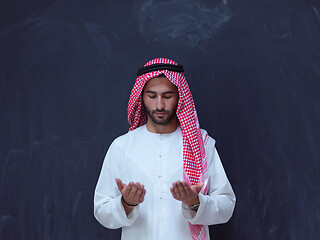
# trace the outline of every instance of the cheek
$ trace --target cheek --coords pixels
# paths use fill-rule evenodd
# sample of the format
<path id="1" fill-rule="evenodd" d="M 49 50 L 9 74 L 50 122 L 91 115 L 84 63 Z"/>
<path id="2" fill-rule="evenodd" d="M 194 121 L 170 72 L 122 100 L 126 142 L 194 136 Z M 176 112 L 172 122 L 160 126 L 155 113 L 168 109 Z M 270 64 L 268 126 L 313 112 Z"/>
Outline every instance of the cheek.
<path id="1" fill-rule="evenodd" d="M 150 99 L 146 98 L 143 100 L 143 101 L 146 108 L 151 109 L 152 109 L 152 101 Z"/>
<path id="2" fill-rule="evenodd" d="M 172 101 L 170 103 L 170 107 L 173 111 L 174 108 L 175 110 L 178 104 L 178 99 L 172 99 Z"/>

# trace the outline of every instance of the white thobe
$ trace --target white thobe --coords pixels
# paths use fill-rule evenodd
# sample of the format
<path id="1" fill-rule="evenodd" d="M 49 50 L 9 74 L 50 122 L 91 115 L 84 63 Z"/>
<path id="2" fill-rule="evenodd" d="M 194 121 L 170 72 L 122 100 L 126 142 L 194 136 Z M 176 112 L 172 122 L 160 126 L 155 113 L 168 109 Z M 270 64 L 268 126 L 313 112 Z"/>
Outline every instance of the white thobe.
<path id="1" fill-rule="evenodd" d="M 205 146 L 208 169 L 208 195 L 199 194 L 200 205 L 197 212 L 192 210 L 186 205 L 173 198 L 170 189 L 172 183 L 178 180 L 183 181 L 183 165 L 182 154 L 183 150 L 181 129 L 179 126 L 174 132 L 166 134 L 150 133 L 144 125 L 119 137 L 113 141 L 106 155 L 94 195 L 94 214 L 97 220 L 104 226 L 111 229 L 122 228 L 121 240 L 181 240 L 192 240 L 188 223 L 205 225 L 208 240 L 209 236 L 208 225 L 224 223 L 230 219 L 235 205 L 235 195 L 225 173 L 218 154 L 214 146 L 214 141 L 210 136 Z M 114 178 L 120 178 L 123 183 L 138 182 L 145 186 L 146 192 L 144 202 L 136 206 L 127 216 L 121 201 L 121 195 Z M 205 131 L 201 130 L 204 137 Z"/>

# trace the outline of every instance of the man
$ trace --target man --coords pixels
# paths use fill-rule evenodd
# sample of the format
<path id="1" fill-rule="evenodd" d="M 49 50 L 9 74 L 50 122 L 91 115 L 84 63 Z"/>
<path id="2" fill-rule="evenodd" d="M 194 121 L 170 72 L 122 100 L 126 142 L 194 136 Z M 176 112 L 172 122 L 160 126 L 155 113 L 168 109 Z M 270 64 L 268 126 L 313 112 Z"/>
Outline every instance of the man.
<path id="1" fill-rule="evenodd" d="M 232 215 L 235 204 L 235 196 L 226 175 L 217 152 L 214 146 L 215 141 L 204 131 L 200 129 L 195 108 L 190 90 L 184 76 L 182 66 L 171 60 L 163 58 L 158 58 L 150 61 L 138 70 L 138 77 L 130 95 L 128 110 L 128 120 L 131 127 L 128 133 L 117 138 L 111 145 L 105 158 L 95 192 L 94 201 L 94 214 L 97 220 L 104 226 L 111 229 L 122 228 L 122 240 L 158 239 L 175 240 L 210 239 L 208 225 L 223 223 L 228 221 Z"/>

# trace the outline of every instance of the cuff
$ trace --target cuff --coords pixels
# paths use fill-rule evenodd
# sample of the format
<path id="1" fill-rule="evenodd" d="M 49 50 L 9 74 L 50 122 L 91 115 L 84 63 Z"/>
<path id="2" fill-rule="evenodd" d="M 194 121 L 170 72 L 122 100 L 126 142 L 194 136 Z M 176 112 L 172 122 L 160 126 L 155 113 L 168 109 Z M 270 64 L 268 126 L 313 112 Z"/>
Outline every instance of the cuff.
<path id="1" fill-rule="evenodd" d="M 199 193 L 198 195 L 200 203 L 199 207 L 197 211 L 191 210 L 191 208 L 186 204 L 182 203 L 182 213 L 185 218 L 192 224 L 197 224 L 197 222 L 202 214 L 205 208 L 205 197 L 203 194 Z"/>
<path id="2" fill-rule="evenodd" d="M 121 214 L 121 219 L 124 224 L 124 226 L 130 226 L 134 223 L 137 218 L 139 214 L 140 204 L 134 207 L 133 208 L 129 214 L 127 215 L 123 206 L 121 199 L 121 195 L 118 197 L 117 198 L 118 203 L 117 205 L 119 209 L 118 209 Z"/>

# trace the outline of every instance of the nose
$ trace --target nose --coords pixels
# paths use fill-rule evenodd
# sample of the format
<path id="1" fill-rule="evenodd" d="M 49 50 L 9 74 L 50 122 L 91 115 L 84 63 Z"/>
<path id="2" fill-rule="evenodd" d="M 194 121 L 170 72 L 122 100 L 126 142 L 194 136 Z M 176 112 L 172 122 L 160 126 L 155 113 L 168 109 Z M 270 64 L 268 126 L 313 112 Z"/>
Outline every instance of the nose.
<path id="1" fill-rule="evenodd" d="M 164 110 L 165 106 L 163 98 L 160 96 L 158 98 L 157 96 L 156 103 L 156 109 L 159 110 Z"/>

